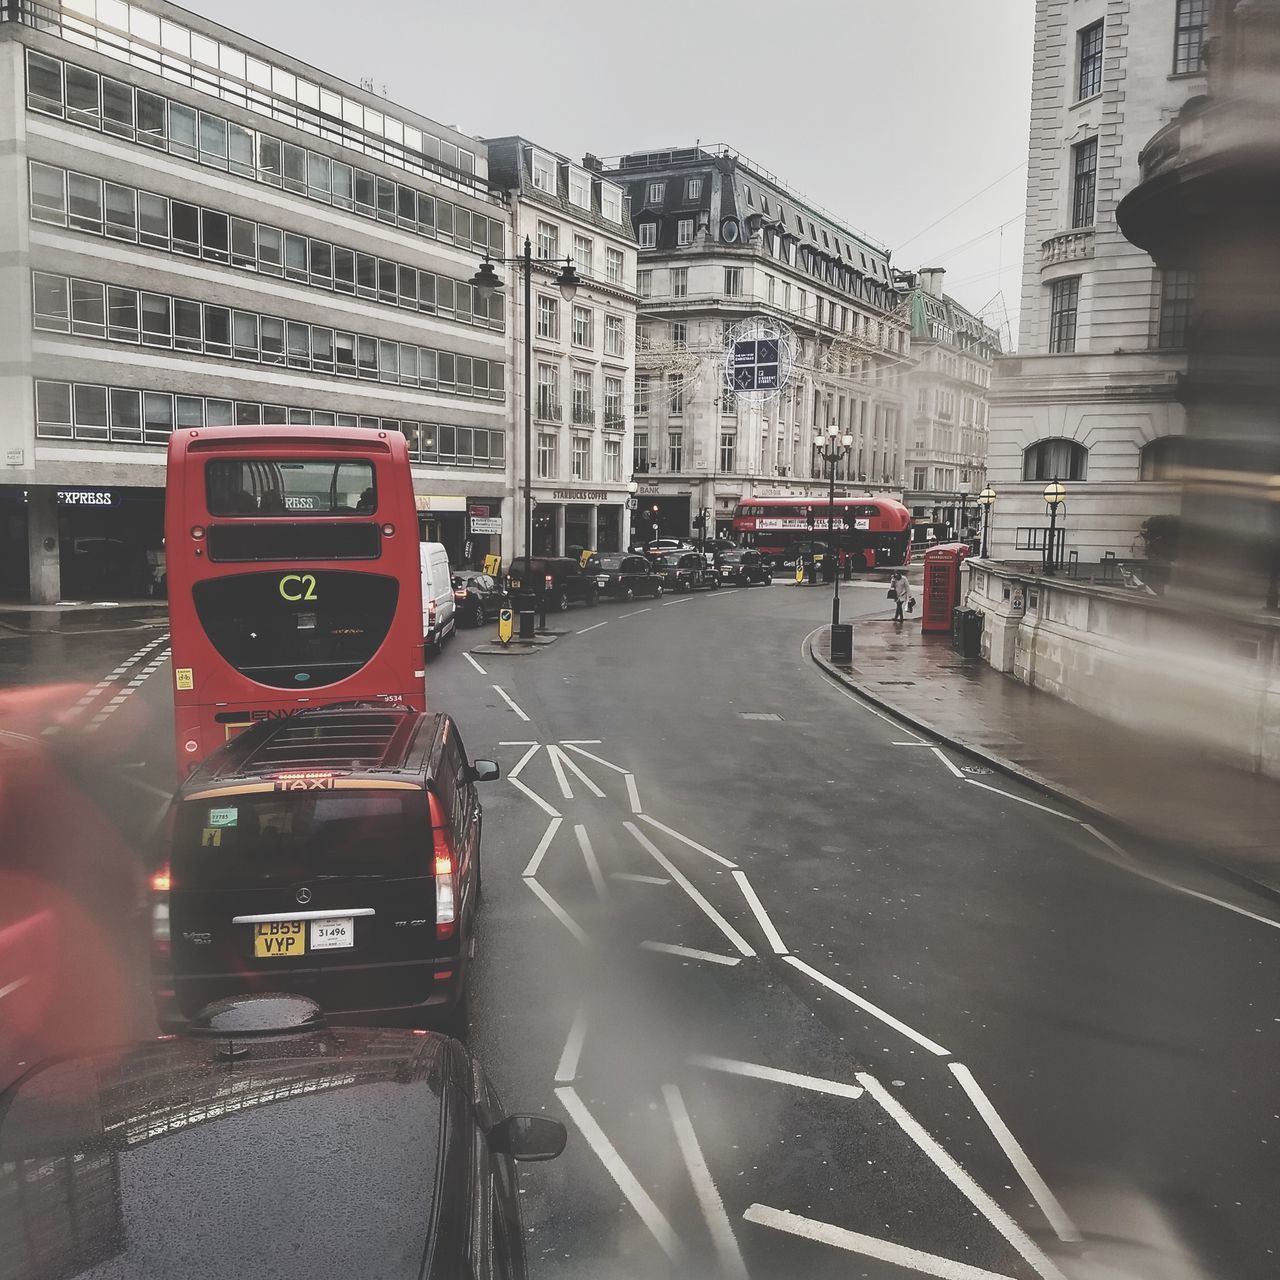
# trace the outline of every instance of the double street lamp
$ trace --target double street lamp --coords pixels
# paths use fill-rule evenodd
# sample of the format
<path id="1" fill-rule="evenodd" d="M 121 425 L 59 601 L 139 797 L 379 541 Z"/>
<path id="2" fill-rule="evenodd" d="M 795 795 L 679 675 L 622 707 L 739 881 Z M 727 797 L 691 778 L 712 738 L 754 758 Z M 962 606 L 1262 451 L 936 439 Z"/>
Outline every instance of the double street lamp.
<path id="1" fill-rule="evenodd" d="M 1057 541 L 1057 520 L 1060 508 L 1065 506 L 1066 488 L 1056 479 L 1045 487 L 1043 494 L 1049 512 L 1050 522 L 1045 552 L 1044 568 L 1047 575 L 1053 575 L 1056 569 Z"/>
<path id="2" fill-rule="evenodd" d="M 849 433 L 841 436 L 838 426 L 831 424 L 826 428 L 825 441 L 817 438 L 813 443 L 814 457 L 826 465 L 829 483 L 828 529 L 828 556 L 835 554 L 835 479 L 838 463 L 849 458 L 854 439 Z M 833 581 L 832 624 L 837 626 L 840 621 L 839 583 L 840 577 L 840 567 L 837 555 L 834 565 Z"/>
<path id="3" fill-rule="evenodd" d="M 988 538 L 991 509 L 995 502 L 997 497 L 996 491 L 988 484 L 980 493 L 977 500 L 983 509 L 980 558 L 986 558 L 988 554 Z"/>
<path id="4" fill-rule="evenodd" d="M 520 264 L 523 270 L 524 282 L 524 503 L 524 552 L 527 557 L 533 555 L 532 448 L 532 325 L 531 286 L 533 262 L 531 239 L 526 235 L 521 256 L 493 258 L 486 254 L 478 271 L 474 274 L 469 283 L 486 303 L 491 296 L 502 288 L 502 282 L 494 269 L 494 264 Z M 562 297 L 567 303 L 574 297 L 581 282 L 571 261 L 567 257 L 556 279 Z"/>

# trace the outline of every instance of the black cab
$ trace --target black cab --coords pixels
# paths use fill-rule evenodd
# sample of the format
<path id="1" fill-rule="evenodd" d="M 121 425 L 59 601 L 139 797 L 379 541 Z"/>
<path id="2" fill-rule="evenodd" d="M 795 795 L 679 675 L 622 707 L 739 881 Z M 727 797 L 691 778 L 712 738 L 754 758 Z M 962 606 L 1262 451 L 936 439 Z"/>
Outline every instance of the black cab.
<path id="1" fill-rule="evenodd" d="M 638 596 L 658 597 L 663 594 L 665 586 L 663 573 L 659 572 L 644 554 L 612 553 L 598 556 L 596 560 L 596 573 L 595 582 L 600 593 L 618 599 L 629 601 Z"/>
<path id="2" fill-rule="evenodd" d="M 452 580 L 456 616 L 461 625 L 478 626 L 498 616 L 506 598 L 499 585 L 491 575 L 475 570 L 464 570 L 453 573 Z"/>
<path id="3" fill-rule="evenodd" d="M 257 725 L 225 744 L 185 779 L 173 802 L 168 862 L 152 880 L 153 954 L 157 1007 L 162 1026 L 180 1026 L 211 1001 L 244 993 L 284 990 L 312 997 L 328 1014 L 397 1014 L 463 1024 L 466 969 L 481 883 L 482 811 L 474 784 L 499 776 L 493 761 L 470 762 L 452 717 L 390 704 L 360 703 L 313 710 Z"/>
<path id="4" fill-rule="evenodd" d="M 654 567 L 663 574 L 666 589 L 678 592 L 687 592 L 698 588 L 719 586 L 719 576 L 703 554 L 695 551 L 670 553 L 655 560 Z"/>
<path id="5" fill-rule="evenodd" d="M 722 584 L 747 585 L 759 584 L 770 585 L 772 581 L 772 567 L 759 551 L 744 549 L 721 552 L 719 559 L 718 573 Z"/>
<path id="6" fill-rule="evenodd" d="M 594 573 L 595 556 L 588 560 L 586 565 L 570 557 L 516 557 L 511 562 L 509 570 L 511 592 L 529 592 L 548 596 L 548 608 L 560 611 L 566 610 L 571 602 L 579 602 L 591 606 L 595 605 L 599 594 Z"/>

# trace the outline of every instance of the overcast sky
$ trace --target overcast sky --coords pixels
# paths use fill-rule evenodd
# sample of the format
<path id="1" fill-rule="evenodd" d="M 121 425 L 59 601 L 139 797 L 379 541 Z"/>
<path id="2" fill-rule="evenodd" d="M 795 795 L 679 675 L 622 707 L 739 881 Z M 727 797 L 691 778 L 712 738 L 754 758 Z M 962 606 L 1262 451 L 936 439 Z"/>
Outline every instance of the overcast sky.
<path id="1" fill-rule="evenodd" d="M 973 311 L 1002 293 L 1016 337 L 1034 8 L 1030 0 L 647 0 L 623 5 L 591 0 L 451 0 L 186 0 L 188 7 L 353 83 L 371 77 L 390 99 L 478 137 L 518 133 L 571 157 L 712 142 L 726 143 L 892 250 L 896 266 L 945 265 L 947 290 Z"/>

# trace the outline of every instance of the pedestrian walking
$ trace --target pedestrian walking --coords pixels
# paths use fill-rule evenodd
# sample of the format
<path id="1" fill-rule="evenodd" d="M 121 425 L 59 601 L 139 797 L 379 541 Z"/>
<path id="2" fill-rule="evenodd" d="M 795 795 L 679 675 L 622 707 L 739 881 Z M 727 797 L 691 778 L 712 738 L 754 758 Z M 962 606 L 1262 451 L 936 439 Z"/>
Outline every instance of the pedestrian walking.
<path id="1" fill-rule="evenodd" d="M 887 595 L 895 601 L 895 622 L 905 622 L 904 610 L 910 594 L 907 579 L 900 569 L 895 569 L 892 576 L 889 589 Z"/>

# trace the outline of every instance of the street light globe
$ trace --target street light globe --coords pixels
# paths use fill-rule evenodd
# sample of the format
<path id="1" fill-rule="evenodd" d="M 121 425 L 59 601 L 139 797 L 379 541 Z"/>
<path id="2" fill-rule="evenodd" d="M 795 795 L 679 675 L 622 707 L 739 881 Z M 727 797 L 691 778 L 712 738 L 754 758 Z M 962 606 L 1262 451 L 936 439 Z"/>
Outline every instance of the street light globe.
<path id="1" fill-rule="evenodd" d="M 992 487 L 988 486 L 981 491 L 978 497 L 978 502 L 984 506 L 989 507 L 996 501 L 996 492 Z"/>
<path id="2" fill-rule="evenodd" d="M 1065 503 L 1066 492 L 1065 487 L 1059 482 L 1055 481 L 1044 488 L 1043 496 L 1047 505 L 1054 507 Z"/>
<path id="3" fill-rule="evenodd" d="M 834 441 L 839 434 L 839 427 L 833 424 L 827 427 L 827 435 Z"/>
<path id="4" fill-rule="evenodd" d="M 842 448 L 850 449 L 853 443 L 853 438 L 851 434 L 844 434 L 841 439 Z"/>
<path id="5" fill-rule="evenodd" d="M 628 492 L 633 495 L 638 492 L 638 483 L 633 480 L 628 483 Z"/>
<path id="6" fill-rule="evenodd" d="M 577 292 L 580 280 L 573 263 L 566 259 L 565 265 L 557 280 L 562 297 L 567 302 L 571 302 Z"/>

